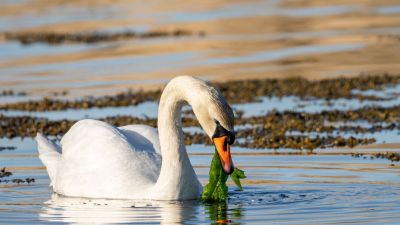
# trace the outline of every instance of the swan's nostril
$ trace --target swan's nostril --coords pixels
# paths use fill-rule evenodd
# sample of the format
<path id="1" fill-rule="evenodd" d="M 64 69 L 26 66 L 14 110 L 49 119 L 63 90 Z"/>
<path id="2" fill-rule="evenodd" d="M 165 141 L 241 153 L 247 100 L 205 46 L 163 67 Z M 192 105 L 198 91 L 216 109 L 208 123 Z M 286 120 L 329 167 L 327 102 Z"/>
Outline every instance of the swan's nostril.
<path id="1" fill-rule="evenodd" d="M 223 146 L 223 150 L 226 152 L 228 148 L 228 138 L 225 138 Z"/>
<path id="2" fill-rule="evenodd" d="M 233 145 L 233 144 L 235 140 L 235 135 L 233 133 L 229 133 L 231 134 L 228 136 L 228 141 L 229 145 Z"/>

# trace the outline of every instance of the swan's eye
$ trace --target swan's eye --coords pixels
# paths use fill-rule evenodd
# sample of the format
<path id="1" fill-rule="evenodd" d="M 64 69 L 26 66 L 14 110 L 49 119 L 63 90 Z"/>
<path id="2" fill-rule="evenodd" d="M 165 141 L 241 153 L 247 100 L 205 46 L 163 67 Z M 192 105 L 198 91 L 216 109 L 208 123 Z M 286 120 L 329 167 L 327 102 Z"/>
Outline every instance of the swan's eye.
<path id="1" fill-rule="evenodd" d="M 215 121 L 216 125 L 216 129 L 212 137 L 212 138 L 226 136 L 226 144 L 232 145 L 233 144 L 235 140 L 235 136 L 234 132 L 231 132 L 227 130 L 216 120 Z"/>

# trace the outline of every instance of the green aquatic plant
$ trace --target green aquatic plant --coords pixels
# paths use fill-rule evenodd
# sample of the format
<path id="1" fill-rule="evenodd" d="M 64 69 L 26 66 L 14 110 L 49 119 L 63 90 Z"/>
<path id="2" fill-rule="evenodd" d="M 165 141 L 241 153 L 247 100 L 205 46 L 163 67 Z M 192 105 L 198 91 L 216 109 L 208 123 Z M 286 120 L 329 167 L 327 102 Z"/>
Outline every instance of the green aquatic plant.
<path id="1" fill-rule="evenodd" d="M 225 173 L 221 165 L 219 157 L 217 151 L 215 151 L 214 156 L 211 163 L 209 175 L 209 183 L 204 187 L 202 195 L 202 201 L 207 202 L 222 202 L 227 200 L 228 194 L 228 188 L 226 182 L 228 179 L 228 174 Z M 235 167 L 234 170 L 230 176 L 234 183 L 236 184 L 240 191 L 244 190 L 243 189 L 241 184 L 240 179 L 246 178 L 244 171 L 241 170 Z"/>

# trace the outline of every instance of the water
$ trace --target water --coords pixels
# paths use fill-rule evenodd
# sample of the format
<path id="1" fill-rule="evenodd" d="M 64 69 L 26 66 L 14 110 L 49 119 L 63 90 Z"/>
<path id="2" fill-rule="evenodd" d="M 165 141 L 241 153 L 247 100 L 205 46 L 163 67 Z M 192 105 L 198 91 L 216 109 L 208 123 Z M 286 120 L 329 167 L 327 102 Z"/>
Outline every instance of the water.
<path id="1" fill-rule="evenodd" d="M 237 223 L 265 224 L 265 222 L 279 224 L 308 224 L 314 222 L 325 224 L 353 223 L 364 224 L 397 224 L 397 213 L 400 209 L 400 179 L 398 175 L 399 163 L 392 167 L 388 160 L 378 159 L 372 160 L 337 154 L 329 155 L 281 155 L 259 154 L 261 151 L 249 150 L 236 150 L 245 153 L 232 156 L 235 164 L 246 171 L 247 178 L 243 180 L 244 192 L 237 191 L 230 182 L 229 199 L 227 203 L 215 204 L 204 204 L 198 201 L 177 202 L 173 201 L 145 201 L 69 198 L 53 194 L 48 186 L 49 180 L 45 170 L 39 160 L 31 140 L 26 139 L 27 145 L 20 145 L 17 150 L 0 152 L 0 162 L 14 173 L 13 178 L 35 177 L 36 182 L 30 185 L 0 184 L 0 223 L 5 224 L 65 222 L 72 223 L 91 223 L 95 224 L 143 222 L 150 223 L 166 223 L 208 224 L 218 221 L 229 221 Z M 196 145 L 188 148 L 192 163 L 201 182 L 205 184 L 208 178 L 208 168 L 212 155 L 212 147 Z"/>

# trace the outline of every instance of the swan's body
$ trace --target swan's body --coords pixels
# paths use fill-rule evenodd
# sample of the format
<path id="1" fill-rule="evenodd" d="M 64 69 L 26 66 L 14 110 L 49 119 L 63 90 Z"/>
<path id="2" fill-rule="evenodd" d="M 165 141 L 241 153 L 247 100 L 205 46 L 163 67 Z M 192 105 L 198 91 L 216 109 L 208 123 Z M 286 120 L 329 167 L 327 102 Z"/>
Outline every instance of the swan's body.
<path id="1" fill-rule="evenodd" d="M 202 191 L 202 187 L 189 160 L 183 141 L 183 133 L 181 127 L 181 108 L 184 103 L 189 103 L 207 134 L 211 137 L 216 127 L 214 120 L 229 130 L 233 130 L 233 113 L 219 92 L 202 81 L 188 76 L 182 76 L 174 79 L 167 85 L 161 97 L 158 115 L 158 131 L 154 128 L 144 125 L 131 125 L 117 128 L 104 122 L 88 119 L 77 122 L 63 137 L 60 146 L 52 142 L 39 133 L 37 139 L 40 158 L 47 168 L 54 192 L 68 196 L 98 198 L 141 199 L 177 200 L 198 198 Z"/>
<path id="2" fill-rule="evenodd" d="M 44 145 L 51 146 L 52 143 L 46 140 L 44 136 L 38 135 L 37 140 L 39 144 L 40 153 L 40 157 L 47 167 L 51 180 L 54 192 L 68 196 L 99 198 L 116 198 L 145 199 L 150 198 L 142 190 L 147 190 L 152 187 L 157 180 L 161 166 L 161 158 L 157 132 L 154 128 L 143 125 L 132 125 L 118 128 L 101 121 L 87 119 L 76 122 L 61 140 L 62 154 L 53 152 L 53 156 L 46 154 L 46 150 L 51 151 L 50 147 L 46 149 Z M 47 161 L 51 161 L 54 165 L 53 167 L 49 166 Z"/>

